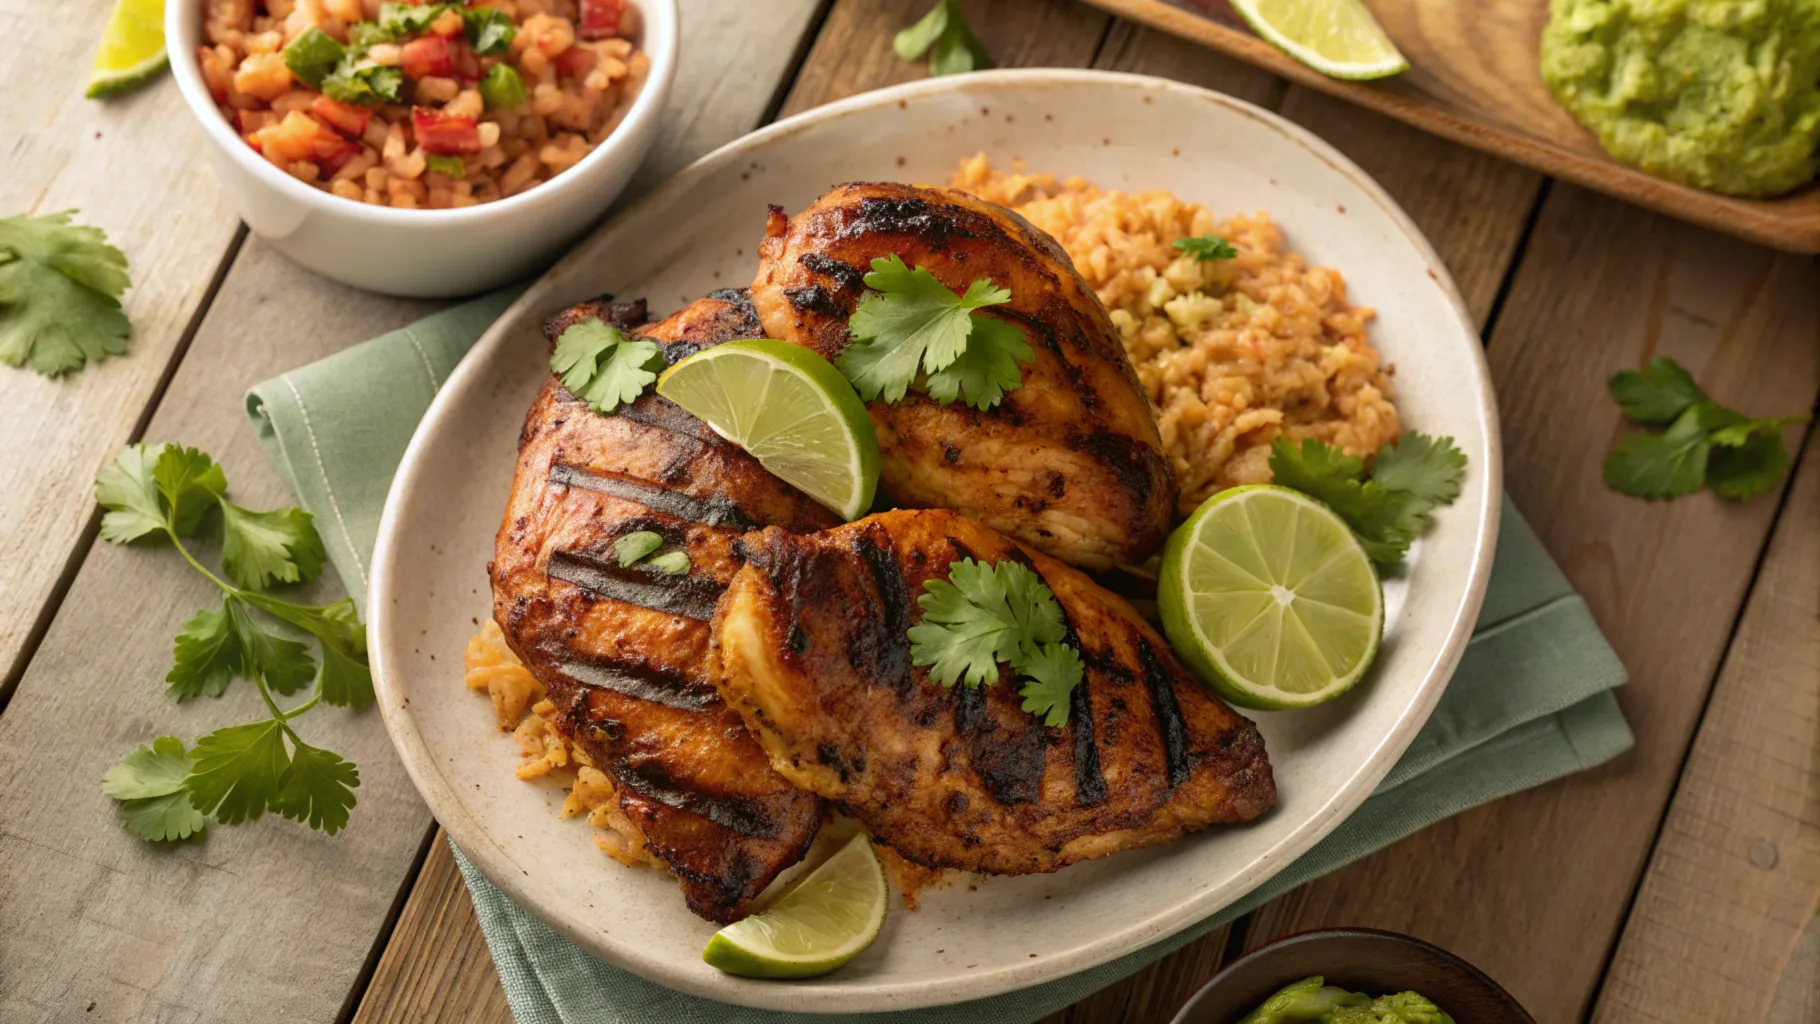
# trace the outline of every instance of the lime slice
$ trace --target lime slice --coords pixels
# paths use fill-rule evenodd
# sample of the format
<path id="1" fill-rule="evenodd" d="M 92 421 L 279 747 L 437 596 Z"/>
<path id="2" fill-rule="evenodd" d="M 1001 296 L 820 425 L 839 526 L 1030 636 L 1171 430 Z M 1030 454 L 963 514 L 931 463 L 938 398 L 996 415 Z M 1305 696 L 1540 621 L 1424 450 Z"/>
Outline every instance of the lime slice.
<path id="1" fill-rule="evenodd" d="M 767 909 L 719 930 L 704 948 L 703 961 L 723 972 L 753 978 L 803 978 L 829 973 L 851 961 L 877 937 L 886 915 L 889 891 L 883 871 L 867 836 L 859 833 Z"/>
<path id="2" fill-rule="evenodd" d="M 1299 61 L 1331 77 L 1354 80 L 1378 79 L 1408 70 L 1409 64 L 1361 0 L 1231 0 L 1232 4 L 1258 34 Z"/>
<path id="3" fill-rule="evenodd" d="M 92 67 L 86 94 L 88 98 L 102 98 L 130 91 L 160 74 L 167 66 L 164 30 L 164 0 L 117 0 L 105 29 Z"/>
<path id="4" fill-rule="evenodd" d="M 1381 586 L 1368 556 L 1344 521 L 1324 505 L 1296 491 L 1266 484 L 1229 489 L 1210 498 L 1168 539 L 1158 585 L 1158 602 L 1166 633 L 1175 651 L 1228 701 L 1247 707 L 1272 710 L 1312 706 L 1344 693 L 1363 675 L 1378 651 L 1384 616 Z"/>
<path id="5" fill-rule="evenodd" d="M 875 432 L 862 401 L 843 375 L 828 361 L 806 348 L 773 339 L 731 341 L 690 356 L 666 370 L 658 380 L 656 392 L 708 423 L 714 431 L 751 453 L 767 470 L 849 520 L 866 514 L 876 491 L 879 457 Z"/>

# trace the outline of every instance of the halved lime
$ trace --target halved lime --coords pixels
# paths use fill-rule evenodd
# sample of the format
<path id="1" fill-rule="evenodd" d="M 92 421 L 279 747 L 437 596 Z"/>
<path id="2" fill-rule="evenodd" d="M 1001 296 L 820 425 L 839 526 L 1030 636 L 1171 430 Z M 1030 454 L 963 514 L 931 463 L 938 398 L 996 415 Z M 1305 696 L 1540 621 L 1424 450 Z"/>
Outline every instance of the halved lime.
<path id="1" fill-rule="evenodd" d="M 104 31 L 92 68 L 86 94 L 87 98 L 101 98 L 119 94 L 137 87 L 162 72 L 168 64 L 163 27 L 165 0 L 117 0 Z"/>
<path id="2" fill-rule="evenodd" d="M 714 431 L 748 451 L 769 471 L 850 521 L 867 513 L 876 491 L 879 457 L 875 432 L 862 401 L 844 376 L 826 360 L 807 348 L 776 340 L 756 339 L 728 342 L 692 355 L 666 370 L 657 381 L 657 392 L 708 423 Z"/>
<path id="3" fill-rule="evenodd" d="M 1207 500 L 1166 542 L 1158 588 L 1158 603 L 1166 634 L 1177 654 L 1224 698 L 1242 706 L 1270 710 L 1305 707 L 1324 702 L 1346 691 L 1363 675 L 1378 651 L 1384 616 L 1381 586 L 1369 558 L 1345 522 L 1327 507 L 1300 492 L 1269 484 L 1228 489 Z"/>
<path id="4" fill-rule="evenodd" d="M 1361 0 L 1231 0 L 1233 6 L 1259 35 L 1299 61 L 1331 77 L 1354 80 L 1378 79 L 1399 73 L 1409 68 L 1409 64 Z"/>
<path id="5" fill-rule="evenodd" d="M 890 894 L 883 870 L 867 836 L 859 833 L 764 911 L 720 929 L 703 950 L 703 961 L 723 972 L 753 978 L 803 978 L 829 973 L 851 961 L 877 937 L 885 917 Z"/>

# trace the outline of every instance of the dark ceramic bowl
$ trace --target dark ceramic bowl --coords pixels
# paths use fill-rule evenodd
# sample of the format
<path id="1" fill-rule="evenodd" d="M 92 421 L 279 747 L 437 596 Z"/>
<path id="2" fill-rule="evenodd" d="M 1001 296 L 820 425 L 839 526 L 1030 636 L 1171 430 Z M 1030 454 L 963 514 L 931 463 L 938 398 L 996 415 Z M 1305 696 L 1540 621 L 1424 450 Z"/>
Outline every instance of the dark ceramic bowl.
<path id="1" fill-rule="evenodd" d="M 1256 950 L 1224 968 L 1185 1005 L 1172 1024 L 1235 1024 L 1279 989 L 1313 975 L 1322 975 L 1328 984 L 1374 995 L 1410 990 L 1424 994 L 1461 1024 L 1535 1024 L 1533 1018 L 1491 978 L 1456 956 L 1421 940 L 1395 933 L 1365 929 L 1332 929 L 1293 934 Z"/>

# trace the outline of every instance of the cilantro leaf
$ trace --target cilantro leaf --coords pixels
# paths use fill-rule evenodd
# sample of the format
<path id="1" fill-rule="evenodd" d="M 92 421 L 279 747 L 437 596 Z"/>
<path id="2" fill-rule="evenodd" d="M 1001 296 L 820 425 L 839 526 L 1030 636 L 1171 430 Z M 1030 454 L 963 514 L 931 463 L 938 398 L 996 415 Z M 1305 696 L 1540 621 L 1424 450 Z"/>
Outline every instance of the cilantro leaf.
<path id="1" fill-rule="evenodd" d="M 1701 401 L 1686 407 L 1664 432 L 1635 434 L 1621 439 L 1604 463 L 1603 474 L 1606 484 L 1618 492 L 1649 499 L 1668 499 L 1696 492 L 1705 485 L 1707 468 L 1712 446 L 1710 437 L 1714 431 L 1743 422 L 1743 416 L 1709 401 Z"/>
<path id="2" fill-rule="evenodd" d="M 117 800 L 123 821 L 134 834 L 151 841 L 183 840 L 203 829 L 207 819 L 191 803 L 184 783 L 194 764 L 180 740 L 169 736 L 156 738 L 150 747 L 142 745 L 127 755 L 103 775 L 101 788 L 104 794 Z"/>
<path id="3" fill-rule="evenodd" d="M 292 695 L 307 686 L 316 676 L 316 667 L 306 644 L 268 631 L 255 620 L 245 602 L 237 597 L 229 596 L 223 601 L 242 653 L 244 669 L 248 673 L 257 672 L 271 689 L 282 695 Z"/>
<path id="4" fill-rule="evenodd" d="M 154 478 L 154 467 L 167 445 L 147 446 L 143 444 L 131 444 L 122 449 L 112 464 L 102 469 L 96 477 L 96 501 L 107 510 L 101 521 L 100 534 L 103 539 L 115 543 L 127 543 L 167 528 L 167 514 Z"/>
<path id="5" fill-rule="evenodd" d="M 444 175 L 453 179 L 461 179 L 465 177 L 465 163 L 460 156 L 437 154 L 426 154 L 426 163 L 427 169 Z"/>
<path id="6" fill-rule="evenodd" d="M 356 53 L 363 54 L 372 46 L 395 41 L 396 37 L 384 27 L 373 21 L 360 21 L 349 26 L 349 44 Z"/>
<path id="7" fill-rule="evenodd" d="M 365 60 L 344 60 L 335 70 L 323 79 L 320 88 L 325 95 L 340 102 L 373 106 L 399 100 L 403 77 L 402 71 L 396 67 L 381 66 Z"/>
<path id="8" fill-rule="evenodd" d="M 1751 421 L 1761 427 L 1744 435 L 1740 443 L 1720 442 L 1718 437 L 1736 428 L 1725 428 L 1713 434 L 1714 446 L 1708 454 L 1705 481 L 1718 497 L 1730 500 L 1744 500 L 1773 490 L 1790 464 L 1790 457 L 1781 434 L 1782 420 Z"/>
<path id="9" fill-rule="evenodd" d="M 37 217 L 21 216 L 0 219 L 0 362 L 15 367 L 26 366 L 50 378 L 81 368 L 87 360 L 123 353 L 132 326 L 120 308 L 119 298 L 130 285 L 125 257 L 99 229 L 70 224 L 71 210 Z"/>
<path id="10" fill-rule="evenodd" d="M 254 512 L 224 500 L 220 504 L 223 514 L 222 564 L 230 578 L 241 587 L 253 590 L 263 590 L 275 583 L 296 583 L 309 581 L 320 574 L 326 554 L 310 513 L 291 507 L 264 512 Z"/>
<path id="11" fill-rule="evenodd" d="M 661 535 L 653 531 L 637 531 L 621 537 L 615 542 L 615 554 L 621 567 L 628 567 L 644 558 L 662 546 L 663 540 Z"/>
<path id="12" fill-rule="evenodd" d="M 323 80 L 343 59 L 347 52 L 344 45 L 312 25 L 283 48 L 282 55 L 285 64 L 296 78 L 313 87 L 320 87 Z"/>
<path id="13" fill-rule="evenodd" d="M 512 17 L 503 10 L 490 7 L 469 7 L 461 10 L 464 24 L 464 32 L 476 54 L 483 56 L 497 55 L 506 52 L 516 35 L 517 29 Z"/>
<path id="14" fill-rule="evenodd" d="M 174 641 L 173 666 L 165 678 L 168 685 L 167 692 L 179 702 L 204 695 L 218 697 L 224 693 L 234 677 L 245 671 L 245 653 L 229 612 L 202 609 L 186 622 Z"/>
<path id="15" fill-rule="evenodd" d="M 1042 644 L 1062 641 L 1066 633 L 1059 604 L 1038 575 L 1025 565 L 1008 561 L 990 565 L 968 558 L 950 563 L 948 579 L 928 579 L 917 602 L 925 613 L 919 623 L 908 630 L 913 665 L 931 667 L 931 676 L 946 687 L 959 680 L 972 689 L 999 679 L 998 662 L 1022 663 L 1037 654 Z"/>
<path id="16" fill-rule="evenodd" d="M 347 824 L 350 809 L 357 803 L 352 789 L 360 785 L 356 766 L 330 751 L 297 742 L 295 755 L 278 791 L 269 799 L 271 809 L 289 819 L 306 823 L 312 828 L 334 835 Z"/>
<path id="17" fill-rule="evenodd" d="M 1211 235 L 1178 238 L 1171 243 L 1175 249 L 1200 261 L 1231 259 L 1238 257 L 1238 250 L 1224 239 Z"/>
<path id="18" fill-rule="evenodd" d="M 973 408 L 984 410 L 1001 402 L 1005 392 L 1021 387 L 1021 373 L 1017 363 L 1034 360 L 1034 351 L 1019 328 L 995 318 L 974 316 L 972 334 L 964 351 L 949 366 L 928 375 L 925 385 L 929 394 L 944 405 L 960 399 Z"/>
<path id="19" fill-rule="evenodd" d="M 448 5 L 436 4 L 413 5 L 408 3 L 388 2 L 380 5 L 377 21 L 380 28 L 391 34 L 394 40 L 426 31 L 447 9 Z"/>
<path id="20" fill-rule="evenodd" d="M 937 42 L 946 31 L 953 0 L 940 0 L 937 4 L 915 23 L 901 30 L 893 38 L 893 50 L 901 60 L 910 61 L 919 59 Z"/>
<path id="21" fill-rule="evenodd" d="M 896 254 L 874 259 L 864 281 L 875 292 L 862 301 L 848 322 L 852 341 L 834 361 L 866 402 L 882 396 L 887 403 L 901 401 L 920 371 L 934 375 L 951 367 L 977 342 L 986 349 L 942 379 L 940 387 L 950 402 L 966 388 L 969 399 L 982 409 L 996 401 L 1004 390 L 1022 384 L 1014 361 L 1034 354 L 1015 326 L 974 314 L 976 310 L 1010 301 L 1010 292 L 985 279 L 974 280 L 963 295 L 954 293 L 924 267 L 909 268 Z M 1014 359 L 1008 378 L 1001 364 L 1007 353 Z"/>
<path id="22" fill-rule="evenodd" d="M 278 719 L 219 729 L 198 739 L 193 750 L 194 766 L 185 783 L 194 807 L 205 814 L 214 813 L 222 823 L 231 825 L 260 818 L 278 792 L 285 772 L 290 768 L 291 759 L 285 748 L 283 725 Z"/>
<path id="23" fill-rule="evenodd" d="M 1691 406 L 1708 398 L 1686 369 L 1667 357 L 1657 357 L 1639 371 L 1625 370 L 1614 375 L 1608 383 L 1608 388 L 1626 418 L 1633 422 L 1649 424 L 1672 422 Z"/>
<path id="24" fill-rule="evenodd" d="M 551 368 L 560 378 L 564 386 L 596 412 L 610 414 L 622 404 L 633 402 L 655 380 L 664 360 L 657 345 L 649 341 L 629 339 L 617 329 L 593 317 L 568 327 L 559 338 L 550 358 Z"/>
<path id="25" fill-rule="evenodd" d="M 153 480 L 169 514 L 177 536 L 193 536 L 211 506 L 225 494 L 228 486 L 224 473 L 207 455 L 196 449 L 170 444 L 160 445 L 152 472 Z"/>
<path id="26" fill-rule="evenodd" d="M 1052 642 L 1043 644 L 1033 655 L 1023 660 L 1017 668 L 1029 679 L 1019 692 L 1022 710 L 1042 717 L 1046 726 L 1057 727 L 1067 724 L 1071 709 L 1070 696 L 1085 674 L 1083 662 L 1078 650 L 1064 643 Z"/>
<path id="27" fill-rule="evenodd" d="M 248 594 L 247 600 L 264 611 L 312 634 L 320 643 L 322 661 L 318 684 L 324 702 L 336 706 L 362 705 L 374 699 L 370 668 L 368 664 L 365 631 L 350 597 L 325 606 L 301 606 L 259 594 Z"/>
<path id="28" fill-rule="evenodd" d="M 927 52 L 930 56 L 929 66 L 931 74 L 938 76 L 991 68 L 995 65 L 983 45 L 972 32 L 954 0 L 940 0 L 931 10 L 915 23 L 897 33 L 893 40 L 893 49 L 899 58 L 907 61 L 919 59 Z"/>
<path id="29" fill-rule="evenodd" d="M 1388 490 L 1405 492 L 1425 511 L 1451 504 L 1460 495 L 1467 461 L 1450 437 L 1435 438 L 1412 431 L 1380 449 L 1373 461 L 1371 479 Z"/>
<path id="30" fill-rule="evenodd" d="M 107 770 L 102 777 L 101 788 L 104 794 L 118 800 L 141 799 L 167 795 L 181 791 L 191 768 L 191 759 L 180 740 L 174 737 L 157 737 L 150 746 L 140 745 Z"/>
<path id="31" fill-rule="evenodd" d="M 690 559 L 686 552 L 678 550 L 670 552 L 650 558 L 645 564 L 658 571 L 667 575 L 682 575 L 688 573 L 691 565 Z"/>

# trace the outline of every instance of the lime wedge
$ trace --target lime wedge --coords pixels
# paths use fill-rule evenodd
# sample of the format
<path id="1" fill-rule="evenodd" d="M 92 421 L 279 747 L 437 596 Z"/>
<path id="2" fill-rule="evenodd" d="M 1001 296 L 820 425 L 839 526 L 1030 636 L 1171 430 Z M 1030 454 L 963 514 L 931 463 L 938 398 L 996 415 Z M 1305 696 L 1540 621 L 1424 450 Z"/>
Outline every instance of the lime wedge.
<path id="1" fill-rule="evenodd" d="M 690 356 L 666 370 L 658 380 L 656 392 L 708 423 L 714 431 L 751 453 L 766 469 L 850 521 L 867 513 L 876 491 L 879 457 L 876 435 L 863 403 L 845 377 L 828 361 L 806 348 L 773 339 L 731 341 Z"/>
<path id="2" fill-rule="evenodd" d="M 1271 710 L 1305 707 L 1325 702 L 1346 691 L 1363 675 L 1378 651 L 1384 616 L 1381 586 L 1368 556 L 1344 521 L 1324 505 L 1296 491 L 1268 484 L 1229 489 L 1210 498 L 1168 539 L 1158 585 L 1158 604 L 1166 633 L 1175 651 L 1225 699 L 1241 706 Z"/>
<path id="3" fill-rule="evenodd" d="M 1354 80 L 1378 79 L 1399 73 L 1409 68 L 1409 64 L 1361 0 L 1231 0 L 1232 5 L 1259 35 L 1299 61 L 1331 77 Z"/>
<path id="4" fill-rule="evenodd" d="M 104 31 L 92 68 L 86 94 L 87 98 L 102 98 L 130 91 L 160 74 L 167 66 L 164 31 L 164 0 L 117 0 Z"/>
<path id="5" fill-rule="evenodd" d="M 883 871 L 867 836 L 859 833 L 764 911 L 723 928 L 711 938 L 702 955 L 705 962 L 723 972 L 753 978 L 800 978 L 826 974 L 850 962 L 878 936 L 886 914 L 889 892 Z"/>

